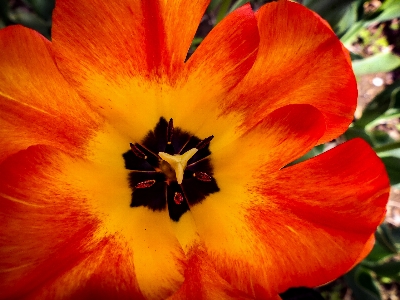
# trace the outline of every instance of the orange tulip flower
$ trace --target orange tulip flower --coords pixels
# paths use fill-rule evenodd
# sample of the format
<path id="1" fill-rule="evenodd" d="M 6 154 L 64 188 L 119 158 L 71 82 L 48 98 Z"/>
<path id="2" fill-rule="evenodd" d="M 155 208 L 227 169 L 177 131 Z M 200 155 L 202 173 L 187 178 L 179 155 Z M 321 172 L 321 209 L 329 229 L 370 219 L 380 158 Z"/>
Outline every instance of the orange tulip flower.
<path id="1" fill-rule="evenodd" d="M 205 299 L 280 299 L 278 294 L 293 286 L 316 286 L 329 282 L 347 271 L 367 254 L 374 241 L 373 233 L 384 218 L 389 186 L 384 166 L 369 146 L 361 140 L 350 141 L 303 163 L 285 167 L 317 145 L 329 141 L 344 132 L 353 118 L 358 93 L 348 54 L 327 24 L 317 15 L 298 4 L 284 1 L 267 4 L 255 13 L 246 5 L 230 14 L 210 32 L 192 56 L 186 60 L 187 52 L 209 0 L 186 1 L 128 0 L 110 1 L 58 0 L 54 11 L 51 43 L 30 29 L 14 26 L 0 30 L 0 128 L 1 132 L 0 181 L 0 299 Z"/>

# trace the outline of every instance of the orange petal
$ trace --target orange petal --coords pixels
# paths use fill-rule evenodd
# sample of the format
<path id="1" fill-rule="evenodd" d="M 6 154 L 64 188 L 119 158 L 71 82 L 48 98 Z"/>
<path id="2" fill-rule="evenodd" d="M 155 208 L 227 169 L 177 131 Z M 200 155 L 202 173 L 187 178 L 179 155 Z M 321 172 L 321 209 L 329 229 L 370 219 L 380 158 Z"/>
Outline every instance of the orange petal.
<path id="1" fill-rule="evenodd" d="M 382 217 L 385 213 L 389 190 L 389 183 L 384 166 L 373 150 L 360 138 L 341 145 L 317 157 L 303 163 L 284 169 L 270 177 L 260 189 L 260 194 L 264 195 L 268 202 L 258 204 L 249 209 L 249 221 L 265 243 L 275 240 L 276 244 L 270 246 L 270 250 L 277 251 L 285 249 L 285 259 L 277 258 L 274 266 L 270 267 L 277 278 L 287 278 L 286 282 L 281 280 L 278 289 L 284 290 L 294 285 L 303 286 L 316 286 L 330 281 L 346 272 L 363 257 L 367 254 L 366 250 L 371 249 L 371 236 L 382 221 Z"/>
<path id="2" fill-rule="evenodd" d="M 2 139 L 2 145 L 0 149 L 0 162 L 9 155 L 19 150 L 24 149 L 31 145 L 40 143 L 52 145 L 59 148 L 77 153 L 86 142 L 97 126 L 97 116 L 91 112 L 85 104 L 69 86 L 59 72 L 52 59 L 52 54 L 50 48 L 50 42 L 34 31 L 18 26 L 11 26 L 0 31 L 0 78 L 0 135 Z"/>
<path id="3" fill-rule="evenodd" d="M 99 0 L 88 2 L 83 0 L 77 1 L 63 0 L 58 1 L 53 16 L 54 22 L 52 32 L 53 41 L 58 53 L 60 67 L 72 82 L 82 83 L 90 77 L 97 73 L 111 80 L 115 80 L 117 76 L 160 76 L 168 75 L 175 76 L 176 69 L 182 66 L 201 18 L 210 0 L 186 1 L 182 0 L 170 1 L 149 1 L 145 0 L 133 1 L 124 0 L 107 3 Z"/>
<path id="4" fill-rule="evenodd" d="M 270 114 L 255 126 L 244 133 L 238 138 L 220 147 L 218 141 L 214 141 L 210 144 L 210 148 L 213 154 L 212 161 L 217 177 L 220 176 L 225 185 L 225 179 L 242 181 L 253 177 L 260 172 L 273 172 L 278 170 L 306 153 L 313 148 L 325 131 L 325 126 L 324 119 L 320 111 L 309 105 L 299 104 L 295 104 L 280 108 Z M 235 184 L 232 180 L 226 187 L 228 189 L 229 184 Z"/>
<path id="5" fill-rule="evenodd" d="M 97 58 L 99 54 L 95 47 L 101 47 L 101 41 L 91 42 L 99 36 L 87 37 L 88 42 L 81 38 L 71 39 L 77 43 L 71 46 L 78 47 L 78 53 L 66 46 L 61 47 L 55 31 L 53 43 L 57 51 L 57 63 L 67 79 L 71 81 L 76 89 L 92 105 L 92 109 L 97 111 L 120 132 L 128 136 L 135 132 L 139 136 L 144 136 L 148 130 L 154 127 L 160 117 L 173 118 L 176 124 L 185 124 L 185 129 L 199 134 L 198 129 L 205 123 L 209 126 L 221 113 L 217 99 L 223 99 L 232 88 L 240 81 L 250 68 L 254 61 L 259 40 L 256 20 L 250 6 L 245 6 L 231 14 L 216 27 L 202 43 L 184 67 L 183 62 L 181 70 L 175 70 L 176 82 L 143 75 L 144 66 L 137 67 L 142 71 L 137 71 L 130 63 L 141 63 L 140 55 L 135 53 L 135 60 L 122 59 L 117 55 L 108 68 L 104 59 L 101 66 Z M 91 52 L 96 55 L 95 59 L 85 61 L 82 57 L 68 59 L 79 53 L 80 46 L 84 55 Z M 107 59 L 112 59 L 114 49 L 105 49 Z M 229 119 L 220 131 L 224 132 L 227 125 L 232 125 Z M 60 22 L 62 21 L 64 8 L 60 8 Z M 150 53 L 158 53 L 161 49 L 153 48 Z M 174 10 L 174 5 L 165 10 L 171 15 L 170 9 Z M 93 49 L 85 48 L 93 42 Z M 115 47 L 111 43 L 106 43 L 106 47 Z M 116 52 L 120 48 L 116 40 Z M 65 34 L 71 34 L 69 29 Z M 175 47 L 180 47 L 178 42 Z M 197 118 L 192 118 L 195 113 Z M 176 18 L 182 20 L 182 16 Z"/>
<path id="6" fill-rule="evenodd" d="M 236 288 L 254 295 L 262 295 L 265 299 L 294 286 L 317 286 L 333 280 L 344 273 L 366 253 L 366 244 L 370 245 L 370 237 L 381 221 L 384 214 L 388 196 L 389 184 L 383 164 L 365 142 L 358 140 L 353 140 L 309 161 L 277 171 L 261 168 L 251 176 L 246 167 L 238 168 L 235 161 L 228 161 L 220 174 L 216 164 L 214 174 L 221 191 L 211 195 L 203 202 L 191 208 L 200 238 L 204 240 L 208 255 L 221 277 Z"/>
<path id="7" fill-rule="evenodd" d="M 273 183 L 269 182 L 261 189 L 268 197 L 273 196 L 275 202 L 281 202 L 285 198 L 290 205 L 285 210 L 322 226 L 336 228 L 342 230 L 351 230 L 358 233 L 368 233 L 367 238 L 374 232 L 377 226 L 381 223 L 386 212 L 385 208 L 389 186 L 388 178 L 383 164 L 372 149 L 362 139 L 354 139 L 306 162 L 286 168 L 277 173 Z M 290 182 L 287 188 L 276 190 L 272 196 L 270 190 L 279 185 L 283 184 Z M 335 193 L 335 201 L 329 201 L 325 195 Z M 342 217 L 345 211 L 346 217 Z"/>
<path id="8" fill-rule="evenodd" d="M 193 215 L 196 226 L 201 238 L 205 239 L 206 245 L 212 253 L 219 253 L 223 251 L 244 259 L 250 259 L 241 252 L 249 252 L 245 255 L 255 255 L 248 247 L 254 247 L 252 251 L 257 251 L 255 244 L 259 241 L 258 237 L 248 232 L 245 208 L 252 200 L 252 196 L 255 192 L 250 189 L 256 184 L 258 188 L 264 186 L 264 180 L 258 180 L 257 175 L 261 172 L 273 173 L 303 154 L 313 147 L 324 132 L 325 124 L 321 113 L 315 108 L 309 105 L 289 105 L 273 112 L 241 137 L 221 147 L 213 140 L 210 146 L 212 154 L 211 159 L 214 169 L 214 176 L 221 191 L 211 195 L 201 203 L 190 208 Z M 244 269 L 231 270 L 235 277 L 241 284 L 231 280 L 223 274 L 223 278 L 227 280 L 234 286 L 254 296 L 271 297 L 279 292 L 275 291 L 267 293 L 263 290 L 261 281 L 268 282 L 268 278 L 261 278 L 257 281 L 253 278 L 254 274 L 248 273 Z M 226 257 L 215 256 L 209 259 L 213 261 L 219 260 L 223 263 L 236 265 L 235 261 L 229 262 Z M 262 267 L 256 265 L 248 267 L 255 270 Z M 248 261 L 253 261 L 259 258 L 259 254 Z M 251 286 L 248 282 L 255 280 L 255 284 Z M 268 269 L 264 269 L 264 274 L 268 274 Z M 242 261 L 238 264 L 248 264 Z M 213 249 L 219 246 L 220 250 Z"/>
<path id="9" fill-rule="evenodd" d="M 256 15 L 260 34 L 260 44 L 257 58 L 252 68 L 243 80 L 232 93 L 226 105 L 227 111 L 234 110 L 242 113 L 245 118 L 245 127 L 252 126 L 269 113 L 277 108 L 285 105 L 299 103 L 310 104 L 321 110 L 326 120 L 327 130 L 319 143 L 328 141 L 338 136 L 345 131 L 352 120 L 356 105 L 357 94 L 356 83 L 349 60 L 347 52 L 333 32 L 320 17 L 306 8 L 296 3 L 289 1 L 279 1 L 263 5 Z"/>
<path id="10" fill-rule="evenodd" d="M 0 236 L 0 298 L 16 298 L 24 296 L 36 296 L 41 299 L 54 299 L 54 295 L 70 298 L 99 297 L 103 299 L 126 298 L 166 298 L 178 290 L 184 279 L 183 275 L 185 256 L 173 232 L 167 212 L 155 212 L 142 208 L 130 208 L 131 193 L 127 179 L 127 171 L 122 168 L 94 163 L 82 158 L 77 158 L 47 146 L 32 146 L 9 157 L 0 166 L 0 170 L 3 179 L 0 183 L 1 219 Z"/>
<path id="11" fill-rule="evenodd" d="M 222 299 L 229 299 L 233 300 L 240 299 L 252 299 L 254 298 L 238 290 L 229 285 L 225 280 L 221 278 L 214 268 L 212 263 L 208 258 L 207 254 L 201 246 L 196 245 L 189 251 L 188 256 L 190 256 L 187 263 L 187 267 L 185 271 L 185 280 L 180 289 L 171 297 L 167 300 L 181 300 L 194 299 L 199 300 Z"/>
<path id="12" fill-rule="evenodd" d="M 370 237 L 366 243 L 362 251 L 353 265 L 349 270 L 359 263 L 370 253 L 374 246 L 375 242 L 375 231 Z M 385 215 L 386 217 L 386 214 Z M 383 220 L 382 221 L 383 223 Z"/>
<path id="13" fill-rule="evenodd" d="M 170 99 L 164 95 L 164 90 L 169 86 L 163 86 L 172 83 L 180 73 L 193 37 L 209 0 L 185 1 L 181 0 L 173 1 L 115 1 L 109 4 L 99 0 L 90 2 L 84 0 L 78 1 L 63 0 L 57 2 L 53 17 L 54 21 L 52 36 L 58 66 L 65 77 L 92 106 L 96 110 L 118 130 L 127 134 L 139 128 L 144 128 L 143 135 L 164 115 L 164 103 L 169 103 Z"/>
<path id="14" fill-rule="evenodd" d="M 189 127 L 187 129 L 197 134 L 209 134 L 208 129 L 220 129 L 214 124 L 222 113 L 221 105 L 232 89 L 248 72 L 255 60 L 259 41 L 259 37 L 256 19 L 250 5 L 245 5 L 227 16 L 209 33 L 185 65 L 185 72 L 181 79 L 181 85 L 176 86 L 176 95 L 171 97 L 171 113 L 177 122 Z M 226 130 L 226 126 L 235 127 L 230 121 L 221 128 L 221 133 Z"/>

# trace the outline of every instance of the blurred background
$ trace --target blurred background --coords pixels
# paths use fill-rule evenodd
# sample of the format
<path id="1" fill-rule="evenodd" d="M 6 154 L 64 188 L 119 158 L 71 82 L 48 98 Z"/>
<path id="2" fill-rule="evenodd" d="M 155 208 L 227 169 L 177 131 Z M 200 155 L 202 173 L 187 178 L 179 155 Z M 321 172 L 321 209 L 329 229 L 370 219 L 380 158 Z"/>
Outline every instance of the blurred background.
<path id="1" fill-rule="evenodd" d="M 367 141 L 382 159 L 390 177 L 392 188 L 386 221 L 377 230 L 375 247 L 367 258 L 343 277 L 327 285 L 307 293 L 302 296 L 285 294 L 282 299 L 320 299 L 333 300 L 400 300 L 400 30 L 400 0 L 303 0 L 299 2 L 316 12 L 326 19 L 343 43 L 351 53 L 354 71 L 357 77 L 359 94 L 358 105 L 353 122 L 345 134 L 333 141 L 315 148 L 298 161 L 317 155 L 351 138 L 360 137 Z M 21 24 L 37 31 L 47 38 L 51 40 L 51 16 L 55 0 L 0 0 L 0 28 L 15 24 Z M 249 1 L 241 0 L 212 0 L 202 20 L 188 55 L 192 53 L 211 29 L 231 11 Z M 263 4 L 270 1 L 254 0 L 249 2 L 255 10 Z"/>

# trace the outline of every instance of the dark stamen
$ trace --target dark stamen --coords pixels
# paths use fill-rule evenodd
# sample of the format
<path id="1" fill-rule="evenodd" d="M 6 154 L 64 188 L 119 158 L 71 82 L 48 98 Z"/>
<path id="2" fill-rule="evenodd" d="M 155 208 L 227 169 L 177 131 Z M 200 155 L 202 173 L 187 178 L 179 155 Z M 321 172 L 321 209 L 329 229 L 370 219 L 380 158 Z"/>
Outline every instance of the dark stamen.
<path id="1" fill-rule="evenodd" d="M 172 138 L 174 131 L 173 123 L 173 119 L 171 118 L 168 124 L 167 133 L 167 143 L 170 144 L 171 144 Z"/>
<path id="2" fill-rule="evenodd" d="M 183 195 L 179 192 L 175 192 L 174 197 L 174 202 L 178 205 L 180 205 L 183 201 L 184 200 Z"/>
<path id="3" fill-rule="evenodd" d="M 207 174 L 208 173 L 202 172 L 195 172 L 197 173 L 193 173 L 193 177 L 194 177 L 199 180 L 204 182 L 208 182 L 212 181 L 212 177 Z"/>
<path id="4" fill-rule="evenodd" d="M 140 151 L 140 153 L 144 153 L 144 157 L 142 156 L 138 158 L 140 158 L 145 159 L 147 163 L 149 163 L 152 167 L 156 169 L 158 167 L 160 158 L 159 156 L 147 148 L 143 145 L 136 143 L 135 143 L 134 147 Z M 133 149 L 132 152 L 134 152 Z"/>
<path id="5" fill-rule="evenodd" d="M 187 167 L 195 165 L 200 162 L 207 160 L 209 160 L 209 155 L 192 163 L 187 165 Z"/>
<path id="6" fill-rule="evenodd" d="M 183 150 L 191 140 L 193 136 L 189 136 L 189 137 L 186 142 L 182 145 L 181 149 L 177 152 L 177 154 L 181 154 L 181 153 Z"/>
<path id="7" fill-rule="evenodd" d="M 214 137 L 212 134 L 211 136 L 210 136 L 203 140 L 199 142 L 195 148 L 197 148 L 199 150 L 207 146 L 211 141 Z"/>
<path id="8" fill-rule="evenodd" d="M 156 181 L 154 180 L 147 180 L 140 182 L 135 185 L 135 188 L 141 189 L 144 188 L 148 188 L 154 185 Z"/>
<path id="9" fill-rule="evenodd" d="M 134 144 L 130 143 L 130 146 L 133 153 L 138 157 L 142 159 L 147 159 L 147 156 Z"/>
<path id="10" fill-rule="evenodd" d="M 167 120 L 161 117 L 154 129 L 149 131 L 139 143 L 130 143 L 130 149 L 123 154 L 126 169 L 131 171 L 128 176 L 129 186 L 132 190 L 130 208 L 146 207 L 154 211 L 163 211 L 167 209 L 170 219 L 175 222 L 179 221 L 182 215 L 189 211 L 190 207 L 204 201 L 209 195 L 220 191 L 213 174 L 213 167 L 211 161 L 211 153 L 209 146 L 212 136 L 202 140 L 189 132 L 174 126 L 173 119 Z M 169 164 L 162 160 L 158 153 L 163 152 L 173 155 L 180 155 L 194 148 L 199 150 L 188 161 L 183 174 L 183 180 L 181 184 L 177 182 L 175 171 Z"/>

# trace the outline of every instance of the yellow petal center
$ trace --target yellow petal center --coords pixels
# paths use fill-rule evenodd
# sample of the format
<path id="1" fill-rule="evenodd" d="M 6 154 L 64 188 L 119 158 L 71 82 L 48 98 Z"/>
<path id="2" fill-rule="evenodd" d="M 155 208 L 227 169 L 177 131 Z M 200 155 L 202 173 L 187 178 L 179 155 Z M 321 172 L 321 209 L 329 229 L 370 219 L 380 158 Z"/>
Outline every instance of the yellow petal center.
<path id="1" fill-rule="evenodd" d="M 184 171 L 187 165 L 188 160 L 193 157 L 193 156 L 198 150 L 197 148 L 193 148 L 181 155 L 179 154 L 171 155 L 167 153 L 163 152 L 159 152 L 158 154 L 164 161 L 168 163 L 171 168 L 175 171 L 176 181 L 177 179 L 178 184 L 182 184 Z M 169 174 L 167 174 L 166 170 L 162 170 L 166 173 L 167 177 L 169 177 Z"/>

